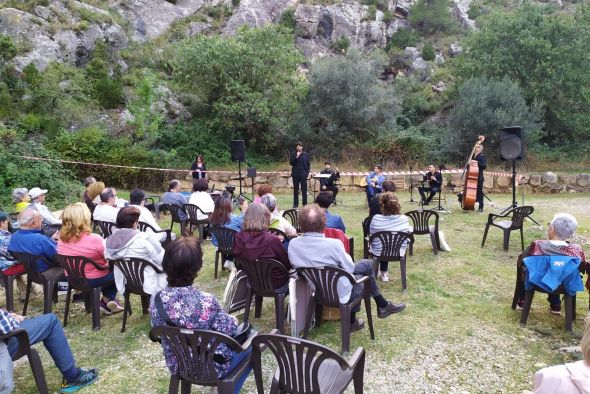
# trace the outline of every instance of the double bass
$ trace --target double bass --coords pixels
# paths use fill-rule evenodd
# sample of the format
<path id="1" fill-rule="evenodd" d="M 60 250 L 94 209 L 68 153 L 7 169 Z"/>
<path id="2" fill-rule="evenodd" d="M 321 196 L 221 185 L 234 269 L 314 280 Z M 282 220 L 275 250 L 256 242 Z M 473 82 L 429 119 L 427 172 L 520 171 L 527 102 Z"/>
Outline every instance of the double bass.
<path id="1" fill-rule="evenodd" d="M 485 141 L 485 136 L 480 135 L 471 152 L 468 158 L 463 175 L 465 178 L 464 188 L 461 195 L 461 204 L 463 210 L 474 210 L 477 194 L 477 188 L 479 173 L 478 163 L 473 159 L 473 155 L 477 147 Z"/>

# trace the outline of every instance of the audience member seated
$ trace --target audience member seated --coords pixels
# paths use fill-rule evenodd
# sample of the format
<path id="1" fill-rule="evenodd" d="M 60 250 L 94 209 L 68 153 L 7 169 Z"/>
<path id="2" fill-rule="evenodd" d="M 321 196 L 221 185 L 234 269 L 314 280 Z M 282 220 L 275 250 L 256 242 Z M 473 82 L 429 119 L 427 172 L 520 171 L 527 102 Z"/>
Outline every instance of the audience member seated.
<path id="1" fill-rule="evenodd" d="M 172 241 L 167 248 L 164 258 L 163 267 L 169 282 L 168 286 L 151 299 L 151 326 L 159 326 L 166 325 L 168 320 L 176 326 L 191 329 L 211 330 L 231 336 L 235 334 L 237 326 L 237 320 L 234 316 L 224 313 L 218 301 L 213 295 L 199 290 L 192 285 L 202 266 L 202 250 L 197 238 L 187 237 Z M 217 352 L 226 362 L 217 364 L 217 377 L 222 378 L 228 375 L 250 352 L 235 354 L 225 345 L 220 345 Z M 166 363 L 171 374 L 176 374 L 178 367 L 178 362 L 171 350 L 166 340 L 161 340 Z M 236 394 L 239 392 L 250 370 L 240 377 L 240 381 L 236 388 Z"/>
<path id="2" fill-rule="evenodd" d="M 269 228 L 277 229 L 281 231 L 286 234 L 288 238 L 292 238 L 297 236 L 297 232 L 296 230 L 287 219 L 282 216 L 279 210 L 277 205 L 276 198 L 271 194 L 269 193 L 261 197 L 261 202 L 268 208 L 271 213 L 270 225 Z"/>
<path id="3" fill-rule="evenodd" d="M 100 193 L 99 197 L 101 202 L 96 206 L 92 215 L 94 220 L 109 222 L 115 223 L 119 210 L 116 206 L 116 199 L 117 197 L 115 188 L 104 188 L 104 190 Z"/>
<path id="4" fill-rule="evenodd" d="M 104 257 L 104 245 L 102 237 L 91 232 L 90 216 L 90 212 L 85 203 L 80 202 L 67 206 L 62 213 L 63 226 L 60 230 L 60 237 L 57 246 L 57 250 L 58 254 L 68 256 L 83 256 L 92 260 L 102 267 L 108 268 L 109 264 Z M 114 283 L 109 286 L 102 288 L 103 297 L 100 303 L 101 310 L 108 314 L 120 312 L 123 310 L 116 298 L 117 293 L 117 289 Z M 114 274 L 109 270 L 100 271 L 91 265 L 86 265 L 85 270 L 85 274 L 88 281 L 91 286 L 99 286 L 114 280 Z"/>
<path id="5" fill-rule="evenodd" d="M 62 326 L 56 315 L 51 313 L 25 319 L 23 316 L 0 309 L 0 335 L 7 334 L 22 328 L 27 332 L 30 344 L 33 345 L 42 342 L 63 376 L 60 392 L 65 393 L 75 392 L 95 382 L 98 377 L 98 371 L 94 368 L 89 369 L 77 367 Z M 14 387 L 12 359 L 0 357 L 0 393 L 10 393 Z M 11 357 L 16 355 L 18 348 L 18 340 L 12 336 L 5 345 Z M 3 351 L 0 347 L 0 356 Z"/>
<path id="6" fill-rule="evenodd" d="M 58 265 L 54 258 L 57 253 L 56 243 L 50 238 L 43 234 L 42 230 L 42 218 L 39 212 L 31 208 L 27 208 L 18 215 L 18 221 L 20 225 L 20 229 L 12 235 L 8 247 L 8 251 L 12 253 L 15 252 L 27 253 L 43 257 L 48 261 L 40 259 L 36 265 L 36 269 L 45 277 L 54 279 L 63 277 L 63 268 Z"/>
<path id="7" fill-rule="evenodd" d="M 237 234 L 233 249 L 234 258 L 249 261 L 254 261 L 257 259 L 273 259 L 279 261 L 289 270 L 292 268 L 285 250 L 280 239 L 276 236 L 268 232 L 271 214 L 265 205 L 258 203 L 254 203 L 248 209 L 245 215 L 241 233 Z M 273 277 L 272 279 L 274 288 L 280 288 L 288 284 L 289 277 L 280 272 L 273 272 Z"/>
<path id="8" fill-rule="evenodd" d="M 12 234 L 8 229 L 9 220 L 8 215 L 4 212 L 0 210 L 0 270 L 5 275 L 20 275 L 15 278 L 20 295 L 20 299 L 24 299 L 26 294 L 26 278 L 24 266 L 8 253 L 8 248 Z M 33 296 L 36 297 L 42 295 L 42 286 L 33 282 L 31 290 Z"/>
<path id="9" fill-rule="evenodd" d="M 62 224 L 61 220 L 55 217 L 45 204 L 47 189 L 40 189 L 39 187 L 35 187 L 29 190 L 29 194 L 31 201 L 30 208 L 37 210 L 41 214 L 43 223 L 42 224 L 42 229 L 44 234 L 48 236 L 52 236 L 58 231 Z"/>
<path id="10" fill-rule="evenodd" d="M 85 178 L 84 181 L 85 190 L 83 194 L 83 199 L 86 204 L 90 209 L 90 206 L 95 205 L 89 195 L 89 186 L 96 182 L 96 179 L 92 176 Z"/>
<path id="11" fill-rule="evenodd" d="M 31 197 L 30 199 L 28 188 L 15 188 L 12 193 L 12 197 L 15 204 L 15 212 L 20 213 L 30 205 Z"/>
<path id="12" fill-rule="evenodd" d="M 370 172 L 366 178 L 367 186 L 366 190 L 367 196 L 367 201 L 370 202 L 371 198 L 377 194 L 382 193 L 382 185 L 386 178 L 382 174 L 382 165 L 374 165 L 374 171 Z"/>
<path id="13" fill-rule="evenodd" d="M 202 210 L 197 213 L 197 220 L 203 220 L 207 219 L 209 213 L 213 212 L 214 206 L 213 200 L 210 195 L 207 191 L 208 187 L 208 182 L 206 178 L 194 179 L 193 192 L 190 197 L 188 203 L 191 204 L 196 205 Z"/>
<path id="14" fill-rule="evenodd" d="M 162 261 L 164 254 L 164 250 L 159 242 L 148 234 L 138 230 L 140 211 L 137 206 L 128 206 L 121 209 L 118 213 L 116 221 L 117 230 L 105 240 L 105 258 L 111 260 L 135 257 L 149 261 L 160 267 L 162 266 Z M 165 274 L 158 274 L 149 266 L 145 271 L 143 290 L 149 294 L 154 294 L 165 287 L 167 283 Z M 125 288 L 125 277 L 116 266 L 114 269 L 114 277 L 118 292 L 123 295 Z"/>
<path id="15" fill-rule="evenodd" d="M 549 224 L 547 232 L 548 236 L 548 240 L 537 240 L 532 242 L 525 250 L 522 254 L 522 257 L 545 255 L 561 255 L 581 258 L 581 270 L 586 270 L 588 267 L 582 247 L 579 245 L 567 242 L 567 240 L 573 237 L 578 225 L 577 220 L 571 214 L 563 213 L 557 213 Z M 561 315 L 561 301 L 559 295 L 548 294 L 548 299 L 550 306 L 550 311 L 554 314 Z M 517 302 L 517 309 L 522 309 L 524 304 L 525 292 L 523 285 L 522 291 Z M 586 283 L 586 287 L 590 289 L 590 277 Z"/>
<path id="16" fill-rule="evenodd" d="M 107 186 L 102 182 L 95 182 L 90 184 L 87 188 L 87 193 L 88 198 L 93 204 L 97 205 L 101 202 L 100 195 L 104 190 Z"/>
<path id="17" fill-rule="evenodd" d="M 379 202 L 379 197 L 381 193 L 379 193 L 371 198 L 369 202 L 369 216 L 374 216 L 374 215 L 382 213 Z M 391 180 L 387 180 L 382 183 L 383 192 L 391 192 L 395 193 L 396 189 L 395 183 Z"/>
<path id="18" fill-rule="evenodd" d="M 262 184 L 258 186 L 257 191 L 257 196 L 254 200 L 255 203 L 260 203 L 261 201 L 262 196 L 266 194 L 271 193 L 273 188 L 271 184 L 265 183 L 267 184 Z"/>
<path id="19" fill-rule="evenodd" d="M 583 336 L 581 342 L 582 360 L 561 365 L 546 367 L 536 372 L 534 376 L 534 387 L 533 389 L 535 394 L 559 394 L 590 393 L 590 314 L 585 317 L 585 327 Z"/>
<path id="20" fill-rule="evenodd" d="M 139 189 L 135 189 L 130 192 L 130 205 L 136 207 L 140 210 L 140 214 L 139 221 L 147 223 L 157 231 L 161 231 L 161 228 L 152 214 L 150 210 L 145 207 L 146 195 L 145 191 Z M 167 236 L 166 232 L 159 233 L 155 233 L 150 229 L 148 229 L 147 232 L 160 242 L 164 242 L 167 240 Z M 176 234 L 172 233 L 171 237 L 173 241 L 176 237 Z"/>
<path id="21" fill-rule="evenodd" d="M 326 226 L 324 227 L 331 228 L 339 229 L 345 232 L 346 230 L 342 218 L 338 215 L 330 213 L 328 210 L 333 201 L 333 197 L 331 192 L 320 192 L 315 199 L 315 203 L 319 205 L 324 210 L 326 217 Z"/>
<path id="22" fill-rule="evenodd" d="M 243 214 L 239 215 L 232 214 L 233 208 L 231 198 L 226 195 L 222 195 L 215 201 L 213 213 L 210 215 L 209 220 L 210 226 L 215 226 L 227 228 L 237 231 L 241 231 L 244 217 Z M 231 270 L 233 266 L 233 257 L 228 256 L 228 260 L 224 261 L 224 267 Z M 218 247 L 218 242 L 214 234 L 212 234 L 212 242 L 215 247 Z"/>
<path id="23" fill-rule="evenodd" d="M 169 182 L 168 192 L 164 193 L 162 200 L 162 203 L 172 205 L 178 205 L 181 209 L 183 205 L 187 203 L 186 199 L 184 195 L 180 193 L 181 184 L 179 180 L 173 180 Z M 179 212 L 180 219 L 184 221 L 188 219 L 188 216 L 182 208 Z"/>
<path id="24" fill-rule="evenodd" d="M 313 267 L 331 266 L 338 267 L 358 277 L 368 276 L 372 295 L 376 303 L 379 318 L 384 318 L 392 314 L 397 313 L 405 309 L 405 304 L 394 304 L 383 297 L 375 279 L 372 268 L 372 261 L 367 259 L 361 260 L 355 264 L 349 254 L 346 253 L 342 242 L 336 239 L 325 238 L 322 233 L 325 227 L 326 217 L 323 209 L 316 204 L 310 204 L 301 209 L 298 221 L 304 236 L 290 240 L 288 256 L 292 266 L 296 268 L 304 267 L 315 268 Z M 347 303 L 351 297 L 362 294 L 364 288 L 363 285 L 353 287 L 343 277 L 338 284 L 338 293 L 341 303 Z M 360 330 L 364 325 L 364 321 L 355 317 L 360 308 L 359 303 L 350 315 L 351 331 Z"/>
<path id="25" fill-rule="evenodd" d="M 401 231 L 410 232 L 409 219 L 407 216 L 400 214 L 401 208 L 398 198 L 393 192 L 385 192 L 380 194 L 379 199 L 381 214 L 374 215 L 371 220 L 369 230 L 369 235 L 382 231 Z M 382 281 L 389 282 L 388 269 L 388 261 L 380 261 L 380 268 L 379 275 Z M 378 240 L 374 240 L 370 246 L 372 254 L 377 255 L 381 254 L 382 245 Z M 406 243 L 400 250 L 401 255 L 404 254 L 408 245 Z"/>

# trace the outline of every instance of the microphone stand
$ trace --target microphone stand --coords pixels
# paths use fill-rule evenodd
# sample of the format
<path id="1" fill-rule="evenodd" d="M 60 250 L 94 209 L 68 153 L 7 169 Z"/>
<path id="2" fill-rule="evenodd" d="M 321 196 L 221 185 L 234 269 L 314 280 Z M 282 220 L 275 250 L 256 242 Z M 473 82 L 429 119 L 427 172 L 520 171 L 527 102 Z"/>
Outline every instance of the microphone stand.
<path id="1" fill-rule="evenodd" d="M 409 166 L 410 170 L 410 199 L 408 202 L 408 203 L 413 204 L 416 202 L 413 200 L 413 183 L 412 170 L 415 163 L 416 162 L 412 161 Z"/>

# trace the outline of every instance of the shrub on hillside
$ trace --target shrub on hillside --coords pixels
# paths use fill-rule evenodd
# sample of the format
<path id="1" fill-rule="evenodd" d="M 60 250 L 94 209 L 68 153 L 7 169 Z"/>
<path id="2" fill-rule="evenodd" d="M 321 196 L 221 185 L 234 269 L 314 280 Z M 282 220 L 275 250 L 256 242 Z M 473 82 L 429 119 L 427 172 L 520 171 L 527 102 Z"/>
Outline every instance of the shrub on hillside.
<path id="1" fill-rule="evenodd" d="M 436 54 L 433 45 L 430 43 L 426 43 L 422 51 L 422 58 L 426 61 L 431 61 L 435 60 L 436 56 Z"/>
<path id="2" fill-rule="evenodd" d="M 420 41 L 420 37 L 418 33 L 411 30 L 399 30 L 393 34 L 389 43 L 390 46 L 401 49 L 405 49 L 407 47 L 411 47 L 415 46 Z"/>
<path id="3" fill-rule="evenodd" d="M 410 22 L 418 29 L 427 34 L 433 34 L 438 31 L 443 32 L 450 32 L 456 29 L 456 24 L 449 11 L 449 0 L 418 0 L 418 2 L 411 8 L 409 18 Z"/>

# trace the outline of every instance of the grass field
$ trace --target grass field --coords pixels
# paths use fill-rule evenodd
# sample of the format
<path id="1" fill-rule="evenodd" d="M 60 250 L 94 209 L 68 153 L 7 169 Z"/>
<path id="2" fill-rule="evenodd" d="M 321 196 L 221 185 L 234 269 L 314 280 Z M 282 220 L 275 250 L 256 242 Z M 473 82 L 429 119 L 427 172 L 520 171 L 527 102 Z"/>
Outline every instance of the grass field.
<path id="1" fill-rule="evenodd" d="M 497 212 L 502 209 L 486 207 L 486 213 L 462 212 L 454 199 L 449 196 L 450 214 L 441 214 L 441 227 L 452 250 L 433 256 L 428 236 L 417 236 L 413 256 L 408 257 L 408 291 L 402 294 L 398 265 L 390 263 L 390 283 L 379 284 L 385 297 L 395 302 L 406 302 L 407 310 L 383 320 L 375 319 L 376 340 L 371 341 L 367 328 L 351 335 L 351 350 L 360 345 L 366 349 L 365 388 L 366 393 L 518 393 L 532 388 L 533 373 L 543 364 L 551 365 L 569 361 L 571 357 L 556 350 L 561 347 L 578 345 L 588 301 L 588 293 L 577 293 L 578 314 L 573 336 L 564 332 L 564 318 L 550 315 L 544 296 L 536 295 L 526 329 L 519 326 L 519 313 L 510 308 L 514 288 L 515 262 L 520 250 L 520 236 L 514 232 L 508 253 L 502 250 L 502 235 L 500 229 L 491 229 L 484 249 L 480 247 L 487 212 Z M 122 315 L 106 316 L 101 319 L 102 330 L 92 333 L 90 315 L 85 315 L 83 305 L 74 304 L 66 332 L 79 366 L 96 366 L 100 372 L 100 382 L 85 389 L 84 393 L 166 393 L 169 378 L 160 347 L 148 339 L 149 317 L 141 315 L 139 299 L 133 299 L 134 313 L 128 320 L 126 333 L 120 333 Z M 545 237 L 547 223 L 556 212 L 570 212 L 579 219 L 578 238 L 589 254 L 590 220 L 588 212 L 588 195 L 580 194 L 528 195 L 526 203 L 535 206 L 534 216 L 541 228 L 528 221 L 525 225 L 525 243 Z M 330 210 L 343 216 L 349 234 L 355 237 L 355 256 L 362 256 L 362 235 L 361 222 L 368 212 L 363 194 L 358 193 L 341 193 L 344 204 Z M 217 280 L 213 279 L 214 250 L 210 242 L 206 240 L 204 266 L 194 285 L 221 298 L 227 277 L 225 272 Z M 339 322 L 328 322 L 310 333 L 310 338 L 339 351 L 341 342 Z M 36 389 L 27 362 L 19 361 L 15 369 L 16 393 L 35 393 Z M 58 390 L 61 377 L 43 346 L 37 344 L 42 356 L 49 387 L 54 391 Z M 265 299 L 262 318 L 251 320 L 262 333 L 272 329 L 274 322 L 273 301 Z M 491 195 L 498 207 L 509 206 L 511 195 Z M 29 313 L 30 317 L 42 313 L 42 302 L 35 299 Z M 417 208 L 408 204 L 409 194 L 400 192 L 403 212 Z M 279 204 L 283 209 L 291 206 L 291 196 L 279 195 Z M 256 392 L 252 374 L 246 382 L 243 392 Z M 64 301 L 61 296 L 53 311 L 63 318 Z M 160 220 L 163 227 L 169 225 L 169 217 L 165 216 Z M 193 392 L 210 392 L 194 386 Z"/>

